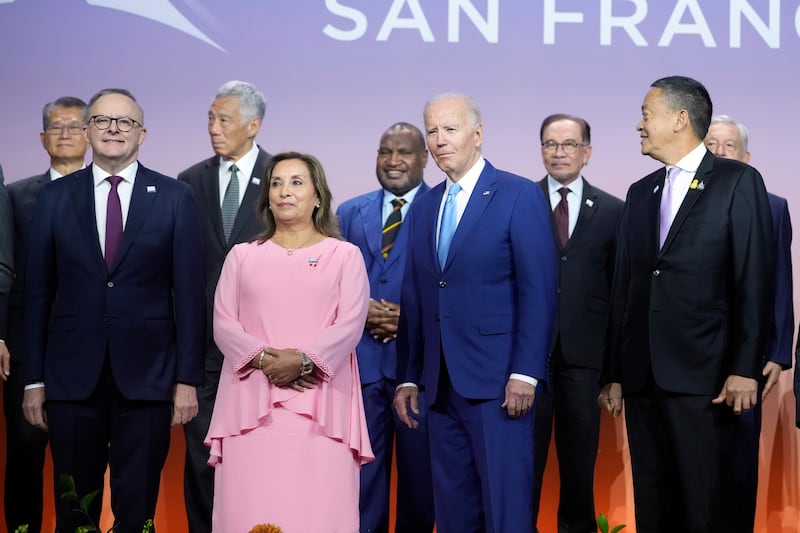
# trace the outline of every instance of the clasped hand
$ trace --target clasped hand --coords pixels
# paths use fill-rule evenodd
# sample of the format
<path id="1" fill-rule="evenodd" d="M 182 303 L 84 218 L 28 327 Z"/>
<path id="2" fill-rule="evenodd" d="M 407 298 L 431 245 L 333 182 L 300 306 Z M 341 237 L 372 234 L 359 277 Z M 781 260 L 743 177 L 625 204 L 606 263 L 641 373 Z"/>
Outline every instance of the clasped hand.
<path id="1" fill-rule="evenodd" d="M 300 392 L 314 387 L 318 382 L 313 372 L 301 377 L 302 358 L 296 349 L 283 349 L 267 348 L 261 364 L 261 370 L 273 385 L 279 387 L 288 387 Z M 252 361 L 254 367 L 259 368 L 260 353 Z"/>

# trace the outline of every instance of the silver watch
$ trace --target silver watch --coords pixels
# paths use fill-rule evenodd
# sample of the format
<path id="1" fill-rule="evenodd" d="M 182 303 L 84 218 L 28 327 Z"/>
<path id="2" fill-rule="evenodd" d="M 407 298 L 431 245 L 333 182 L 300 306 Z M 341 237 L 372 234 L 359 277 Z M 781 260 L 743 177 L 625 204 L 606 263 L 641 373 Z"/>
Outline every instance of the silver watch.
<path id="1" fill-rule="evenodd" d="M 301 366 L 300 377 L 305 376 L 313 372 L 313 363 L 306 353 L 302 352 L 298 352 L 301 358 Z"/>

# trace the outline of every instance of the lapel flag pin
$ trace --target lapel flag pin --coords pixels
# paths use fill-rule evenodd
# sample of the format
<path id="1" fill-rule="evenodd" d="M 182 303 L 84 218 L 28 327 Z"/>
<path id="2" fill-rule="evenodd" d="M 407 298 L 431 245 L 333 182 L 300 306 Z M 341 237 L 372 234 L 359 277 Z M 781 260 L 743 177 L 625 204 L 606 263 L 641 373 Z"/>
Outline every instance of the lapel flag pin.
<path id="1" fill-rule="evenodd" d="M 308 261 L 308 266 L 313 267 L 317 267 L 318 265 L 318 258 L 314 257 L 310 257 Z"/>
<path id="2" fill-rule="evenodd" d="M 659 185 L 656 185 L 654 189 L 653 190 L 653 194 L 656 194 L 658 191 L 660 187 Z"/>
<path id="3" fill-rule="evenodd" d="M 485 196 L 489 196 L 491 194 L 490 191 L 486 190 L 487 191 L 483 191 L 482 195 Z"/>
<path id="4" fill-rule="evenodd" d="M 699 185 L 698 183 L 698 188 L 699 190 L 703 190 L 705 189 L 705 185 L 703 181 L 700 181 Z"/>
<path id="5" fill-rule="evenodd" d="M 587 198 L 585 202 L 585 204 L 586 206 L 591 208 L 593 205 L 593 201 L 591 199 Z"/>
<path id="6" fill-rule="evenodd" d="M 690 189 L 694 190 L 698 188 L 699 181 L 697 180 L 699 179 L 695 179 L 691 182 Z"/>
<path id="7" fill-rule="evenodd" d="M 156 187 L 152 185 L 148 185 L 146 188 L 146 192 L 149 193 L 155 193 L 156 191 Z"/>
<path id="8" fill-rule="evenodd" d="M 261 181 L 262 180 L 258 177 L 254 177 L 256 176 L 252 177 L 251 182 L 255 185 L 260 185 Z"/>

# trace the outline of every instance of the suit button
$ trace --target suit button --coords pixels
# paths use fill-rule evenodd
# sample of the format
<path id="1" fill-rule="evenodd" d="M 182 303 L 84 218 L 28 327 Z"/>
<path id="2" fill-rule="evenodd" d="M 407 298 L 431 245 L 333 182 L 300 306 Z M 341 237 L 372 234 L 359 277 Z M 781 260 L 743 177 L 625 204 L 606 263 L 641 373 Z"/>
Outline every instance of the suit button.
<path id="1" fill-rule="evenodd" d="M 660 274 L 660 270 L 656 270 L 653 272 L 653 276 L 658 277 Z"/>
<path id="2" fill-rule="evenodd" d="M 560 260 L 563 262 L 566 262 L 567 260 L 567 256 L 561 256 Z"/>
<path id="3" fill-rule="evenodd" d="M 447 286 L 447 282 L 445 281 L 440 281 L 439 283 L 439 287 L 441 288 L 445 288 Z"/>
<path id="4" fill-rule="evenodd" d="M 109 281 L 108 283 L 107 281 L 107 287 L 112 288 L 114 287 L 114 283 L 113 281 Z"/>
<path id="5" fill-rule="evenodd" d="M 440 321 L 440 316 L 441 315 L 437 314 L 435 316 L 435 321 L 438 321 L 436 322 Z"/>
<path id="6" fill-rule="evenodd" d="M 387 279 L 383 278 L 384 279 L 380 279 L 380 283 L 382 284 L 386 284 L 388 281 Z"/>

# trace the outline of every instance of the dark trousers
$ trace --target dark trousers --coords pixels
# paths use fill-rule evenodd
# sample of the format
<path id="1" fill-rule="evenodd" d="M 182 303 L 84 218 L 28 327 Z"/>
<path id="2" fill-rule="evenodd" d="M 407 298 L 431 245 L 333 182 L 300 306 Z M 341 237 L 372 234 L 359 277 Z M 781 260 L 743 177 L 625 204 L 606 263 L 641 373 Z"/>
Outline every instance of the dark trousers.
<path id="1" fill-rule="evenodd" d="M 186 444 L 184 475 L 184 494 L 189 533 L 211 533 L 211 524 L 214 489 L 214 469 L 208 465 L 209 449 L 204 443 L 209 427 L 217 392 L 223 358 L 222 354 L 212 341 L 206 354 L 204 385 L 198 388 L 198 415 L 183 427 Z"/>
<path id="2" fill-rule="evenodd" d="M 99 523 L 106 466 L 110 467 L 111 507 L 118 525 L 114 533 L 141 533 L 144 522 L 154 517 L 158 495 L 161 471 L 166 459 L 170 441 L 171 402 L 131 400 L 121 395 L 107 364 L 94 393 L 85 401 L 47 401 L 46 406 L 53 459 L 56 494 L 62 494 L 60 475 L 68 475 L 73 478 L 79 499 L 96 490 L 101 490 L 90 509 L 90 514 L 95 524 Z M 57 532 L 72 533 L 78 527 L 87 524 L 87 518 L 71 511 L 77 506 L 61 498 L 56 498 Z"/>
<path id="3" fill-rule="evenodd" d="M 652 383 L 645 391 L 625 397 L 625 412 L 633 478 L 636 525 L 638 533 L 664 533 L 678 531 L 693 533 L 726 533 L 730 531 L 732 496 L 733 441 L 735 417 L 731 408 L 726 405 L 712 405 L 713 395 L 687 395 L 665 392 Z"/>
<path id="4" fill-rule="evenodd" d="M 588 532 L 596 529 L 596 517 L 594 503 L 594 473 L 599 439 L 600 413 L 596 400 L 600 391 L 598 370 L 569 366 L 561 360 L 559 352 L 555 351 L 551 360 L 549 382 L 547 387 L 540 385 L 537 389 L 534 405 L 535 430 L 534 461 L 535 473 L 533 507 L 533 519 L 535 527 L 538 517 L 541 497 L 541 490 L 554 421 L 554 431 L 560 481 L 560 487 L 557 520 L 559 532 Z"/>
<path id="5" fill-rule="evenodd" d="M 757 498 L 759 459 L 759 445 L 762 420 L 762 407 L 761 398 L 764 382 L 760 380 L 758 395 L 759 401 L 753 409 L 745 412 L 737 417 L 734 432 L 734 468 L 733 473 L 735 487 L 733 491 L 733 501 L 731 507 L 733 516 L 731 533 L 752 533 L 754 528 Z"/>
<path id="6" fill-rule="evenodd" d="M 48 441 L 48 433 L 34 427 L 26 421 L 22 411 L 22 401 L 24 393 L 24 383 L 22 379 L 20 364 L 16 361 L 12 361 L 11 372 L 3 386 L 4 413 L 6 424 L 6 465 L 4 485 L 4 506 L 7 531 L 14 531 L 19 525 L 28 524 L 28 533 L 39 533 L 41 529 L 43 509 L 43 472 L 46 448 Z"/>
<path id="7" fill-rule="evenodd" d="M 397 482 L 395 533 L 431 533 L 434 525 L 434 510 L 424 391 L 420 395 L 420 415 L 414 415 L 421 424 L 414 431 L 401 422 L 392 406 L 396 385 L 394 380 L 382 379 L 373 383 L 362 385 L 362 392 L 368 429 L 375 460 L 362 466 L 360 477 L 360 533 L 389 533 L 390 482 L 392 466 L 392 449 L 396 449 Z"/>

